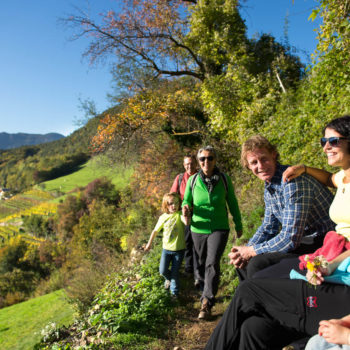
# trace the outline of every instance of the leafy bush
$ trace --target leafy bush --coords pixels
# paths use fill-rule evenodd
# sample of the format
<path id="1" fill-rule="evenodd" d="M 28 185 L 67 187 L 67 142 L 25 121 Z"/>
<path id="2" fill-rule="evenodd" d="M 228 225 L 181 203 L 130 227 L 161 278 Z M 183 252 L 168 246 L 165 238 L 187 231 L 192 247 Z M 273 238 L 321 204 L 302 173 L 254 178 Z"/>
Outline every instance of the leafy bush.
<path id="1" fill-rule="evenodd" d="M 23 216 L 23 225 L 26 231 L 33 234 L 38 237 L 43 237 L 48 238 L 46 237 L 50 236 L 54 235 L 54 223 L 52 218 L 47 218 L 41 215 L 35 214 L 33 214 L 29 216 Z"/>
<path id="2" fill-rule="evenodd" d="M 158 270 L 160 247 L 152 251 L 142 265 L 137 264 L 133 267 L 127 268 L 121 272 L 111 275 L 104 287 L 96 296 L 85 318 L 73 325 L 75 337 L 66 339 L 62 336 L 57 343 L 51 344 L 42 340 L 38 349 L 72 349 L 79 344 L 85 343 L 84 349 L 105 349 L 120 348 L 120 341 L 124 344 L 128 342 L 134 342 L 138 339 L 145 342 L 153 336 L 159 336 L 165 329 L 167 317 L 173 305 L 169 294 L 163 287 L 164 279 L 159 274 Z"/>

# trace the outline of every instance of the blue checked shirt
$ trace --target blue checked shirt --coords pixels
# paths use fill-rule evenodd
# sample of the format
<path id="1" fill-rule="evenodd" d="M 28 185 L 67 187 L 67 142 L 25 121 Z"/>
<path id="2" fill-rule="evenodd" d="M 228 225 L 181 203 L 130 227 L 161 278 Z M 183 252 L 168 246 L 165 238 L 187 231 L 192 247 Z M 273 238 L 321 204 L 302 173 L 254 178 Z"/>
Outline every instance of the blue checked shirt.
<path id="1" fill-rule="evenodd" d="M 329 217 L 329 208 L 333 199 L 332 193 L 315 179 L 308 175 L 304 174 L 289 182 L 283 182 L 282 177 L 283 172 L 288 167 L 277 163 L 276 172 L 270 183 L 265 182 L 264 198 L 265 206 L 265 213 L 263 222 L 254 235 L 248 242 L 248 246 L 252 246 L 257 254 L 269 252 L 290 252 L 298 247 L 303 236 L 325 235 L 329 231 L 334 230 L 334 224 Z"/>

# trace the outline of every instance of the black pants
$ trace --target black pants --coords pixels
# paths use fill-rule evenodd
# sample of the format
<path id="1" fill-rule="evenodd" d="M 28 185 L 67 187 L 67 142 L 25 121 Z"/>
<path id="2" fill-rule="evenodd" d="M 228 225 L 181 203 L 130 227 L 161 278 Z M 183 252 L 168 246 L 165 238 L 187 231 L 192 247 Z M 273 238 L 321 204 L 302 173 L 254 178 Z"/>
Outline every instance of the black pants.
<path id="1" fill-rule="evenodd" d="M 220 260 L 226 246 L 228 238 L 229 230 L 224 230 L 220 231 L 215 231 L 210 234 L 200 234 L 192 232 L 192 236 L 196 254 L 198 261 L 197 260 L 198 266 L 196 274 L 198 276 L 199 280 L 203 286 L 203 290 L 201 300 L 205 297 L 208 299 L 210 305 L 213 305 L 215 301 L 215 296 L 217 292 L 220 278 Z"/>
<path id="2" fill-rule="evenodd" d="M 184 257 L 185 263 L 185 271 L 190 273 L 194 273 L 194 278 L 198 280 L 198 276 L 196 274 L 198 267 L 197 261 L 194 248 L 193 241 L 190 228 L 190 225 L 186 226 L 185 227 L 185 236 L 186 248 Z"/>
<path id="3" fill-rule="evenodd" d="M 276 252 L 260 254 L 254 257 L 249 261 L 247 266 L 243 269 L 236 269 L 240 282 L 246 279 L 253 278 L 256 273 L 272 265 L 279 263 L 282 259 L 289 258 L 295 258 L 301 255 L 312 253 L 322 246 L 324 237 L 304 237 L 302 240 L 300 245 L 297 249 L 290 253 L 286 253 Z"/>
<path id="4" fill-rule="evenodd" d="M 340 318 L 350 313 L 350 287 L 344 285 L 324 283 L 316 288 L 301 280 L 259 279 L 254 279 L 241 282 L 228 308 L 210 338 L 205 348 L 207 350 L 278 350 L 287 345 L 293 340 L 316 334 L 321 320 L 333 318 Z"/>

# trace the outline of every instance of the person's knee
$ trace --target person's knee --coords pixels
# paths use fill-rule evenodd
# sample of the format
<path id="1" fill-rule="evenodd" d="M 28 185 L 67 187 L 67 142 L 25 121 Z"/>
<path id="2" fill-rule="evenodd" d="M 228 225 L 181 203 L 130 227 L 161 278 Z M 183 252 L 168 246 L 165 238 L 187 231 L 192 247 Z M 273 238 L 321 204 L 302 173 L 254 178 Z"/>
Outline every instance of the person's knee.
<path id="1" fill-rule="evenodd" d="M 265 255 L 258 255 L 254 257 L 249 261 L 249 262 L 246 269 L 247 273 L 247 278 L 252 278 L 253 275 L 257 272 L 263 269 L 269 265 L 264 256 Z"/>

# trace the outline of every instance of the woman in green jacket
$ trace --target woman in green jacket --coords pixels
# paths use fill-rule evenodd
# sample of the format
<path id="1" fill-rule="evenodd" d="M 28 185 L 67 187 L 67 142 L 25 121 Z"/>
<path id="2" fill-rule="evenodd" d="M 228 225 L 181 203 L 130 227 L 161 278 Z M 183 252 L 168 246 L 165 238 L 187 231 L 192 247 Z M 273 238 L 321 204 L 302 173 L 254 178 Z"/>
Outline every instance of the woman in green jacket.
<path id="1" fill-rule="evenodd" d="M 191 233 L 195 250 L 198 260 L 198 269 L 197 274 L 200 279 L 200 283 L 202 291 L 200 312 L 198 318 L 201 319 L 206 319 L 210 314 L 211 307 L 213 306 L 218 288 L 220 275 L 220 259 L 227 243 L 229 232 L 229 226 L 227 205 L 233 218 L 237 235 L 240 236 L 242 232 L 241 216 L 231 180 L 228 175 L 220 172 L 216 165 L 216 154 L 214 148 L 210 146 L 206 146 L 198 151 L 197 156 L 201 169 L 197 174 L 190 177 L 187 184 L 182 205 L 183 211 L 183 215 L 189 217 L 192 212 L 191 225 Z"/>

